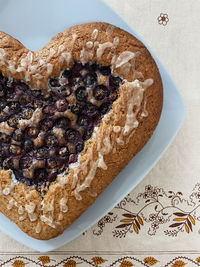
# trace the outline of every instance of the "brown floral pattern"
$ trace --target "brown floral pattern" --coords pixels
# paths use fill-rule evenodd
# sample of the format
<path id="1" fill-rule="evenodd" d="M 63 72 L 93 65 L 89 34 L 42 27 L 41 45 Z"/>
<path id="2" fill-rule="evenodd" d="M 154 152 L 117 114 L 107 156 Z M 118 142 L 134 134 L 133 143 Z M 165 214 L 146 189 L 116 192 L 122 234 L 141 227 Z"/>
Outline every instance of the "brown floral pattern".
<path id="1" fill-rule="evenodd" d="M 150 266 L 161 267 L 159 266 L 166 267 L 180 267 L 189 266 L 191 267 L 196 266 L 200 266 L 199 256 L 196 259 L 193 257 L 180 256 L 174 257 L 170 260 L 160 265 L 161 264 L 158 258 L 153 257 L 149 256 L 144 258 L 142 255 L 140 258 L 138 257 L 129 256 L 119 257 L 115 260 L 109 259 L 105 259 L 99 256 L 96 256 L 92 258 L 78 256 L 74 256 L 66 257 L 62 260 L 56 261 L 52 257 L 48 256 L 40 256 L 44 259 L 50 258 L 46 261 L 42 263 L 41 261 L 37 262 L 37 258 L 33 259 L 29 257 L 21 256 L 12 257 L 5 261 L 0 260 L 0 267 L 24 267 L 28 266 L 35 267 L 39 266 L 44 267 L 75 267 L 80 266 L 87 267 L 92 266 L 97 267 L 95 266 L 106 267 L 130 267 L 135 266 L 140 267 L 144 266 L 148 267 Z"/>
<path id="2" fill-rule="evenodd" d="M 138 194 L 135 200 L 129 195 L 122 200 L 114 209 L 114 212 L 110 213 L 102 218 L 93 229 L 93 234 L 97 236 L 101 235 L 108 223 L 113 224 L 112 231 L 113 237 L 118 238 L 124 238 L 128 234 L 138 234 L 142 231 L 146 231 L 148 235 L 156 235 L 156 233 L 163 234 L 170 237 L 174 237 L 181 233 L 185 233 L 189 234 L 193 231 L 198 231 L 197 225 L 200 221 L 200 185 L 198 182 L 193 189 L 188 199 L 184 198 L 182 192 L 167 191 L 161 188 L 155 186 L 149 185 L 145 187 L 143 192 Z"/>
<path id="3" fill-rule="evenodd" d="M 166 26 L 169 21 L 168 14 L 166 14 L 160 13 L 160 15 L 157 19 L 158 23 L 161 25 Z"/>

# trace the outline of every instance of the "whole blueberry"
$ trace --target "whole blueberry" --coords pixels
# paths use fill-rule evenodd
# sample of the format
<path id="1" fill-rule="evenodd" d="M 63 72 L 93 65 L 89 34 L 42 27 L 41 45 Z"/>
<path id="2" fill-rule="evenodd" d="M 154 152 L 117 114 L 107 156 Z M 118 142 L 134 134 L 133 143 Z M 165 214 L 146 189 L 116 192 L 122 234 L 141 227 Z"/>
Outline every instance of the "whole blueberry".
<path id="1" fill-rule="evenodd" d="M 121 78 L 117 76 L 115 77 L 116 76 L 111 76 L 109 82 L 110 86 L 113 88 L 118 88 L 120 85 L 122 81 L 122 79 Z"/>
<path id="2" fill-rule="evenodd" d="M 34 144 L 33 146 L 33 141 L 29 139 L 25 141 L 24 144 L 24 149 L 26 152 L 30 152 L 33 148 Z"/>
<path id="3" fill-rule="evenodd" d="M 84 78 L 84 80 L 83 80 L 86 87 L 94 87 L 96 85 L 97 81 L 97 77 L 96 73 L 88 73 Z"/>
<path id="4" fill-rule="evenodd" d="M 99 108 L 99 109 L 102 114 L 106 114 L 111 108 L 111 106 L 112 106 L 110 102 L 106 102 L 102 104 Z"/>
<path id="5" fill-rule="evenodd" d="M 109 76 L 111 74 L 111 70 L 110 66 L 101 66 L 100 69 L 99 68 L 101 74 L 105 76 Z"/>
<path id="6" fill-rule="evenodd" d="M 86 127 L 88 127 L 90 124 L 90 119 L 86 116 L 82 116 L 78 117 L 78 118 L 77 122 L 79 126 Z"/>
<path id="7" fill-rule="evenodd" d="M 69 119 L 65 117 L 66 118 L 59 118 L 56 122 L 56 124 L 58 127 L 66 129 L 68 126 L 69 128 L 70 122 L 70 120 Z"/>
<path id="8" fill-rule="evenodd" d="M 76 114 L 77 115 L 81 113 L 83 108 L 79 103 L 75 103 L 77 104 L 73 104 L 70 108 L 72 113 Z"/>
<path id="9" fill-rule="evenodd" d="M 60 87 L 60 85 L 59 80 L 55 78 L 51 78 L 49 81 L 50 86 L 53 87 Z"/>
<path id="10" fill-rule="evenodd" d="M 95 87 L 93 91 L 93 95 L 96 100 L 101 101 L 106 98 L 109 94 L 109 91 L 107 87 L 103 85 L 99 85 Z"/>
<path id="11" fill-rule="evenodd" d="M 66 132 L 66 137 L 67 141 L 74 143 L 75 142 L 79 139 L 79 132 L 74 129 L 68 129 Z"/>
<path id="12" fill-rule="evenodd" d="M 82 87 L 77 88 L 75 92 L 76 99 L 81 102 L 83 102 L 87 100 L 88 95 L 85 87 L 81 86 Z"/>

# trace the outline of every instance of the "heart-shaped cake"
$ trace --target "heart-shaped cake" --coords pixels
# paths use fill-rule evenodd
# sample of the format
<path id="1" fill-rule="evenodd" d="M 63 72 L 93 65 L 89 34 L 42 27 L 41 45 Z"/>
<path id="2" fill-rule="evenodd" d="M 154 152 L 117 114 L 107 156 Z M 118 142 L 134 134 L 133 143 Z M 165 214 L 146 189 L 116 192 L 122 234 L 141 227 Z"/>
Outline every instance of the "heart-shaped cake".
<path id="1" fill-rule="evenodd" d="M 29 51 L 19 41 L 0 31 L 0 211 L 13 221 L 27 234 L 38 239 L 49 239 L 58 236 L 79 217 L 95 200 L 98 196 L 127 164 L 145 145 L 153 133 L 159 120 L 162 108 L 163 98 L 163 90 L 161 78 L 156 64 L 145 46 L 133 36 L 127 32 L 107 23 L 90 23 L 76 26 L 56 35 L 42 50 L 35 52 Z"/>

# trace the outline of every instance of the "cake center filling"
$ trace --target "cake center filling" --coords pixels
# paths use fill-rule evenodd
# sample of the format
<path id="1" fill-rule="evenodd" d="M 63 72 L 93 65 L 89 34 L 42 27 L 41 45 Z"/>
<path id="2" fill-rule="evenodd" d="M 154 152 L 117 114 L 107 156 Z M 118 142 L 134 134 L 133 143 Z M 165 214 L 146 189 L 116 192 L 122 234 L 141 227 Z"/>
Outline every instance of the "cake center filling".
<path id="1" fill-rule="evenodd" d="M 102 66 L 94 62 L 89 62 L 84 65 L 76 61 L 71 69 L 67 69 L 61 72 L 60 76 L 50 78 L 48 83 L 48 88 L 42 91 L 30 88 L 28 84 L 23 81 L 4 77 L 0 72 L 0 169 L 12 170 L 17 180 L 24 183 L 29 186 L 34 186 L 38 190 L 43 189 L 56 179 L 57 175 L 62 173 L 67 170 L 70 164 L 77 162 L 78 156 L 84 148 L 85 143 L 92 135 L 94 129 L 100 122 L 103 117 L 112 107 L 113 102 L 118 98 L 118 89 L 123 81 L 120 77 L 113 74 L 110 66 Z"/>

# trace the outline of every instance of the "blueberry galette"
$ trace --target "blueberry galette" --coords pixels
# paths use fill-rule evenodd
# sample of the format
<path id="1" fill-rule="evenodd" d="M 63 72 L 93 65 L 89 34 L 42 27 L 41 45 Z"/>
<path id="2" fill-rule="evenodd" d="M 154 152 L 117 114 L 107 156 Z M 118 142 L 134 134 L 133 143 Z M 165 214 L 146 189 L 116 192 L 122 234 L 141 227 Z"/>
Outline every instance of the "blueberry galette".
<path id="1" fill-rule="evenodd" d="M 0 31 L 0 211 L 12 220 L 25 232 L 34 238 L 43 239 L 50 239 L 60 234 L 78 218 L 95 200 L 132 158 L 137 153 L 142 149 L 153 133 L 159 120 L 162 108 L 163 96 L 162 82 L 156 65 L 150 54 L 143 44 L 127 32 L 107 23 L 90 23 L 82 25 L 75 26 L 56 36 L 42 49 L 36 52 L 29 51 L 19 41 Z"/>

